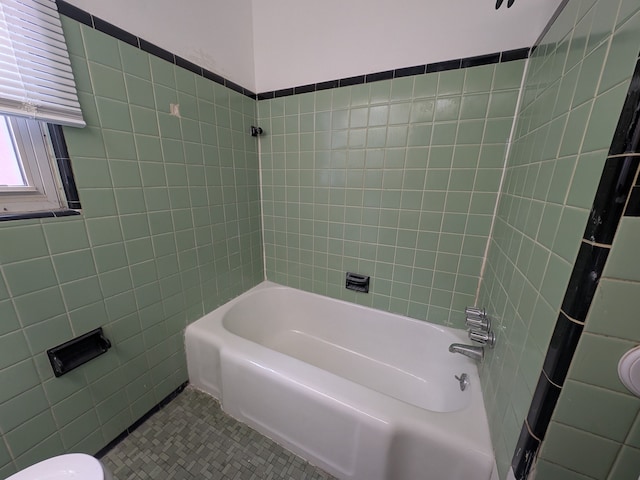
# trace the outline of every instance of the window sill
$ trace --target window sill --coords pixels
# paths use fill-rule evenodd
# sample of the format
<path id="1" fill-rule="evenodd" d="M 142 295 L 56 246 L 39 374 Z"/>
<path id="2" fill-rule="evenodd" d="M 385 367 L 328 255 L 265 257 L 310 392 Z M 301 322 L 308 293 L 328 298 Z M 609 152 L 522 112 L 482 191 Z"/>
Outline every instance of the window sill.
<path id="1" fill-rule="evenodd" d="M 4 221 L 19 220 L 32 219 L 43 218 L 64 217 L 69 216 L 80 215 L 80 211 L 76 210 L 66 209 L 60 210 L 42 211 L 34 212 L 14 213 L 0 214 L 0 222 Z"/>

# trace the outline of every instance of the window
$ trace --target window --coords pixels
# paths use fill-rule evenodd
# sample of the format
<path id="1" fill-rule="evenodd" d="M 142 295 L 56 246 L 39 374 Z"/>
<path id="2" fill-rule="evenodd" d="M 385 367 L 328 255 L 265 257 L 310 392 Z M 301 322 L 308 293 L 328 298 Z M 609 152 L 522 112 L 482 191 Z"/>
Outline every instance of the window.
<path id="1" fill-rule="evenodd" d="M 67 207 L 67 202 L 58 171 L 55 157 L 46 127 L 46 125 L 34 120 L 0 115 L 0 213 L 7 214 L 55 210 Z"/>

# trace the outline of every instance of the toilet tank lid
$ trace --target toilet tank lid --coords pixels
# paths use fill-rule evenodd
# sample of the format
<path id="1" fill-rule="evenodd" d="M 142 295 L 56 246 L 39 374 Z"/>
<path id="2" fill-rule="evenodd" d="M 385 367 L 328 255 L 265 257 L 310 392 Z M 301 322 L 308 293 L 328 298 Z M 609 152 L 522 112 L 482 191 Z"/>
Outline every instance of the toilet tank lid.
<path id="1" fill-rule="evenodd" d="M 53 457 L 42 461 L 16 473 L 5 480 L 103 480 L 104 476 L 104 472 L 101 463 L 95 458 L 86 454 L 72 453 Z"/>

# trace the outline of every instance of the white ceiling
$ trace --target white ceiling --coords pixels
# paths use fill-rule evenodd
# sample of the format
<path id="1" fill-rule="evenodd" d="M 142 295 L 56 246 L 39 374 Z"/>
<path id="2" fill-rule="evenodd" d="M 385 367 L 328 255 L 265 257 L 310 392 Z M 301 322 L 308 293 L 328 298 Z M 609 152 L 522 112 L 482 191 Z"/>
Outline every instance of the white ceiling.
<path id="1" fill-rule="evenodd" d="M 191 0 L 185 3 L 168 0 L 67 0 L 73 4 L 101 18 L 254 91 L 261 92 L 392 69 L 531 46 L 543 30 L 562 0 L 516 0 L 512 8 L 502 7 L 495 11 L 495 0 L 326 0 L 321 2 L 306 0 Z"/>

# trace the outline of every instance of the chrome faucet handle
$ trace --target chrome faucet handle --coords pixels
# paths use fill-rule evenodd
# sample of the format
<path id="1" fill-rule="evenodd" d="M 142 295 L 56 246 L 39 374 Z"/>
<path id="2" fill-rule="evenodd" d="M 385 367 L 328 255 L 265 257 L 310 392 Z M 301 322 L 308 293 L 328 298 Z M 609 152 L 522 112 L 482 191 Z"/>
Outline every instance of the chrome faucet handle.
<path id="1" fill-rule="evenodd" d="M 465 314 L 467 318 L 480 319 L 486 318 L 486 312 L 484 308 L 481 309 L 476 307 L 466 307 L 465 310 Z"/>
<path id="2" fill-rule="evenodd" d="M 473 341 L 492 348 L 494 347 L 496 338 L 494 332 L 488 331 L 479 331 L 471 329 L 468 333 L 469 339 Z"/>
<path id="3" fill-rule="evenodd" d="M 466 325 L 472 330 L 477 330 L 487 332 L 491 330 L 491 322 L 489 316 L 485 316 L 481 318 L 469 317 L 466 318 Z"/>
<path id="4" fill-rule="evenodd" d="M 470 385 L 470 380 L 469 382 L 468 374 L 464 373 L 463 372 L 460 376 L 454 375 L 455 379 L 459 381 L 460 390 L 463 391 Z"/>

